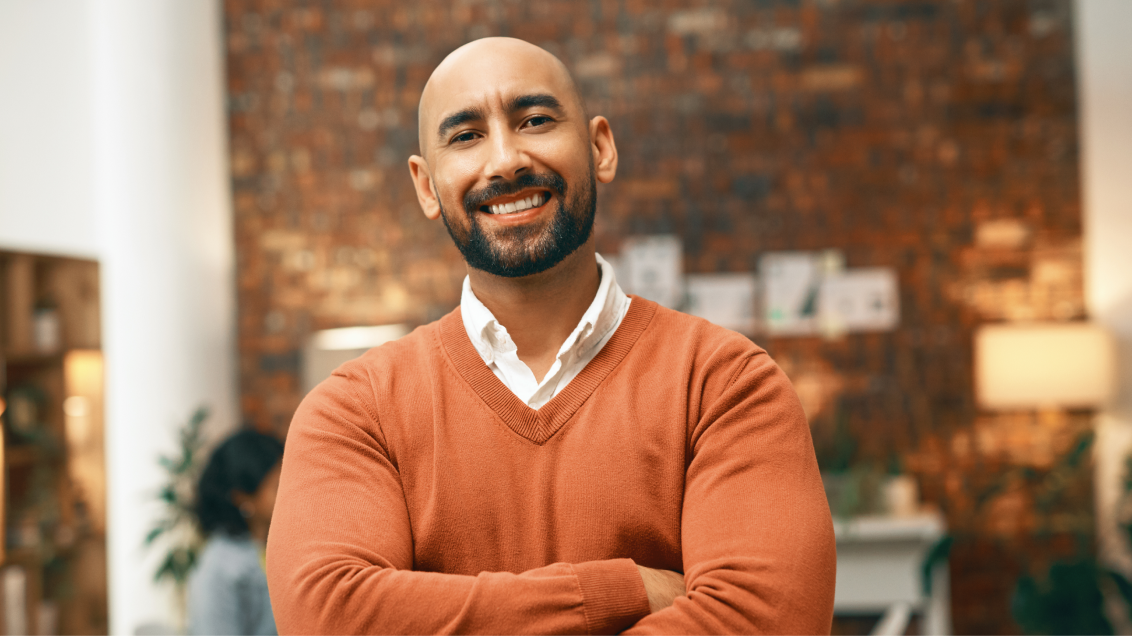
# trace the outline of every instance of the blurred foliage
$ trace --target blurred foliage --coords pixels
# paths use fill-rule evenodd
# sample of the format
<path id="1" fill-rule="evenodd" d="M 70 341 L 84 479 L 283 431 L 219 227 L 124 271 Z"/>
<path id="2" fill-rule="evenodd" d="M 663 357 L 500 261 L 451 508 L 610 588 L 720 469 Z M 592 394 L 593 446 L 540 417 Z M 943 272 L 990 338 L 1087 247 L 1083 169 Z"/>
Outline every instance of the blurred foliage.
<path id="1" fill-rule="evenodd" d="M 1105 612 L 1105 588 L 1116 591 L 1127 609 L 1132 609 L 1132 585 L 1123 574 L 1098 563 L 1091 547 L 1094 538 L 1090 536 L 1078 536 L 1079 554 L 1075 559 L 1055 561 L 1040 576 L 1024 575 L 1017 582 L 1012 601 L 1012 615 L 1026 634 L 1113 634 L 1114 629 Z M 1093 439 L 1091 432 L 1083 436 L 1076 446 L 1040 484 L 1034 501 L 1038 508 L 1047 510 L 1053 506 L 1069 479 L 1069 472 L 1086 461 Z M 1127 509 L 1132 500 L 1132 458 L 1127 458 L 1120 508 Z M 1125 520 L 1121 527 L 1128 539 L 1132 541 L 1132 524 Z"/>
<path id="2" fill-rule="evenodd" d="M 145 538 L 144 543 L 148 548 L 159 542 L 166 546 L 166 551 L 154 575 L 154 581 L 170 580 L 182 591 L 195 564 L 202 542 L 194 509 L 196 484 L 201 469 L 200 462 L 203 443 L 201 429 L 209 414 L 208 409 L 202 405 L 195 411 L 187 422 L 178 432 L 178 450 L 173 456 L 163 455 L 157 459 L 167 478 L 157 493 L 158 499 L 162 506 L 162 512 Z"/>
<path id="3" fill-rule="evenodd" d="M 839 399 L 836 403 L 832 417 L 833 425 L 831 433 L 823 435 L 821 430 L 812 430 L 815 452 L 819 466 L 823 473 L 847 473 L 852 469 L 857 458 L 858 444 L 856 439 L 850 430 L 848 419 L 848 411 Z"/>
<path id="4" fill-rule="evenodd" d="M 1104 598 L 1101 588 L 1101 580 L 1107 576 L 1123 579 L 1120 575 L 1102 568 L 1092 559 L 1086 558 L 1071 562 L 1054 562 L 1041 580 L 1027 575 L 1018 580 L 1012 603 L 1012 614 L 1026 634 L 1114 634 L 1113 628 L 1104 612 Z"/>

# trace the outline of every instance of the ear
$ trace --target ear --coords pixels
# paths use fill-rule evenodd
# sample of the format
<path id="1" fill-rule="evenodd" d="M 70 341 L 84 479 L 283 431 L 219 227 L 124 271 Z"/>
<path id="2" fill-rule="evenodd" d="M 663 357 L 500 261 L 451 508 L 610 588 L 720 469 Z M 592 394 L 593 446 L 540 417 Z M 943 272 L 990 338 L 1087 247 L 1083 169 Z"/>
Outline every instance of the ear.
<path id="1" fill-rule="evenodd" d="M 612 131 L 608 121 L 603 116 L 596 116 L 590 121 L 589 128 L 591 146 L 592 150 L 596 176 L 601 183 L 609 183 L 615 178 L 618 160 L 618 156 Z"/>
<path id="2" fill-rule="evenodd" d="M 432 180 L 428 164 L 424 158 L 418 155 L 412 155 L 408 161 L 408 165 L 420 206 L 425 216 L 431 220 L 437 220 L 441 214 L 440 205 L 432 185 Z"/>

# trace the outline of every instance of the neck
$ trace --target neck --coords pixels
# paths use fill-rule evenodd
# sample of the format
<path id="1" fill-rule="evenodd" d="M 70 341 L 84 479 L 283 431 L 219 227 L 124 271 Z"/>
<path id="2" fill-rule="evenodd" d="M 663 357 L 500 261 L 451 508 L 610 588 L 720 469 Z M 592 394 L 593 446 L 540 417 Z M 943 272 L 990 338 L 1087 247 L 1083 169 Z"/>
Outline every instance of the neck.
<path id="1" fill-rule="evenodd" d="M 517 348 L 517 355 L 533 372 L 537 380 L 541 381 L 552 365 L 562 344 L 574 329 L 595 297 L 600 281 L 600 271 L 596 263 L 593 236 L 587 242 L 560 263 L 546 271 L 535 275 L 518 278 L 500 277 L 469 267 L 469 276 L 472 289 L 476 296 L 507 330 Z"/>

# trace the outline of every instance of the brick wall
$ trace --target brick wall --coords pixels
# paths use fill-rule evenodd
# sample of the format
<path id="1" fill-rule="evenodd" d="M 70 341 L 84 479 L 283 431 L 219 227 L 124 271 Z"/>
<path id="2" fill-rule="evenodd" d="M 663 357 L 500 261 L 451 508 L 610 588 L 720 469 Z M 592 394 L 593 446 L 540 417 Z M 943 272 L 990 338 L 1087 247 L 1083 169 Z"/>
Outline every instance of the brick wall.
<path id="1" fill-rule="evenodd" d="M 599 191 L 598 248 L 613 253 L 629 234 L 679 233 L 689 272 L 748 271 L 765 250 L 838 248 L 850 267 L 887 266 L 899 271 L 903 322 L 896 331 L 827 341 L 815 338 L 761 340 L 796 382 L 824 462 L 850 439 L 854 463 L 901 463 L 962 536 L 952 557 L 955 628 L 960 632 L 1016 632 L 1007 608 L 1015 575 L 1067 548 L 1067 529 L 1087 530 L 1091 517 L 1088 478 L 1077 475 L 1072 496 L 1040 507 L 1041 486 L 1010 476 L 1047 472 L 1089 426 L 1087 414 L 981 413 L 973 403 L 971 330 L 984 321 L 1081 318 L 1084 313 L 1071 15 L 1069 0 L 980 2 L 792 1 L 647 2 L 639 0 L 573 2 L 460 0 L 449 2 L 226 0 L 232 174 L 236 215 L 242 403 L 245 416 L 259 427 L 284 432 L 299 400 L 299 351 L 308 332 L 332 326 L 431 321 L 456 306 L 465 266 L 441 225 L 422 218 L 407 173 L 405 159 L 416 151 L 416 107 L 423 82 L 445 54 L 470 39 L 494 34 L 522 37 L 558 54 L 575 73 L 591 111 L 610 118 L 621 155 L 618 179 Z"/>

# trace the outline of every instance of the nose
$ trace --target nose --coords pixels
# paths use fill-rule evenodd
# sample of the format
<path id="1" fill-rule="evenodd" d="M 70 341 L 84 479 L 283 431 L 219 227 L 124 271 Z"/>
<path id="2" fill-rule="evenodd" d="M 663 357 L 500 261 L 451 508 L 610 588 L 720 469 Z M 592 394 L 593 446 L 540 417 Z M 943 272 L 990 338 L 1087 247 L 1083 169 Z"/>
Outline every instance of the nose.
<path id="1" fill-rule="evenodd" d="M 510 180 L 531 168 L 529 157 L 522 147 L 520 135 L 502 126 L 503 130 L 497 131 L 491 137 L 489 143 L 489 155 L 484 167 L 484 176 L 490 180 Z"/>

